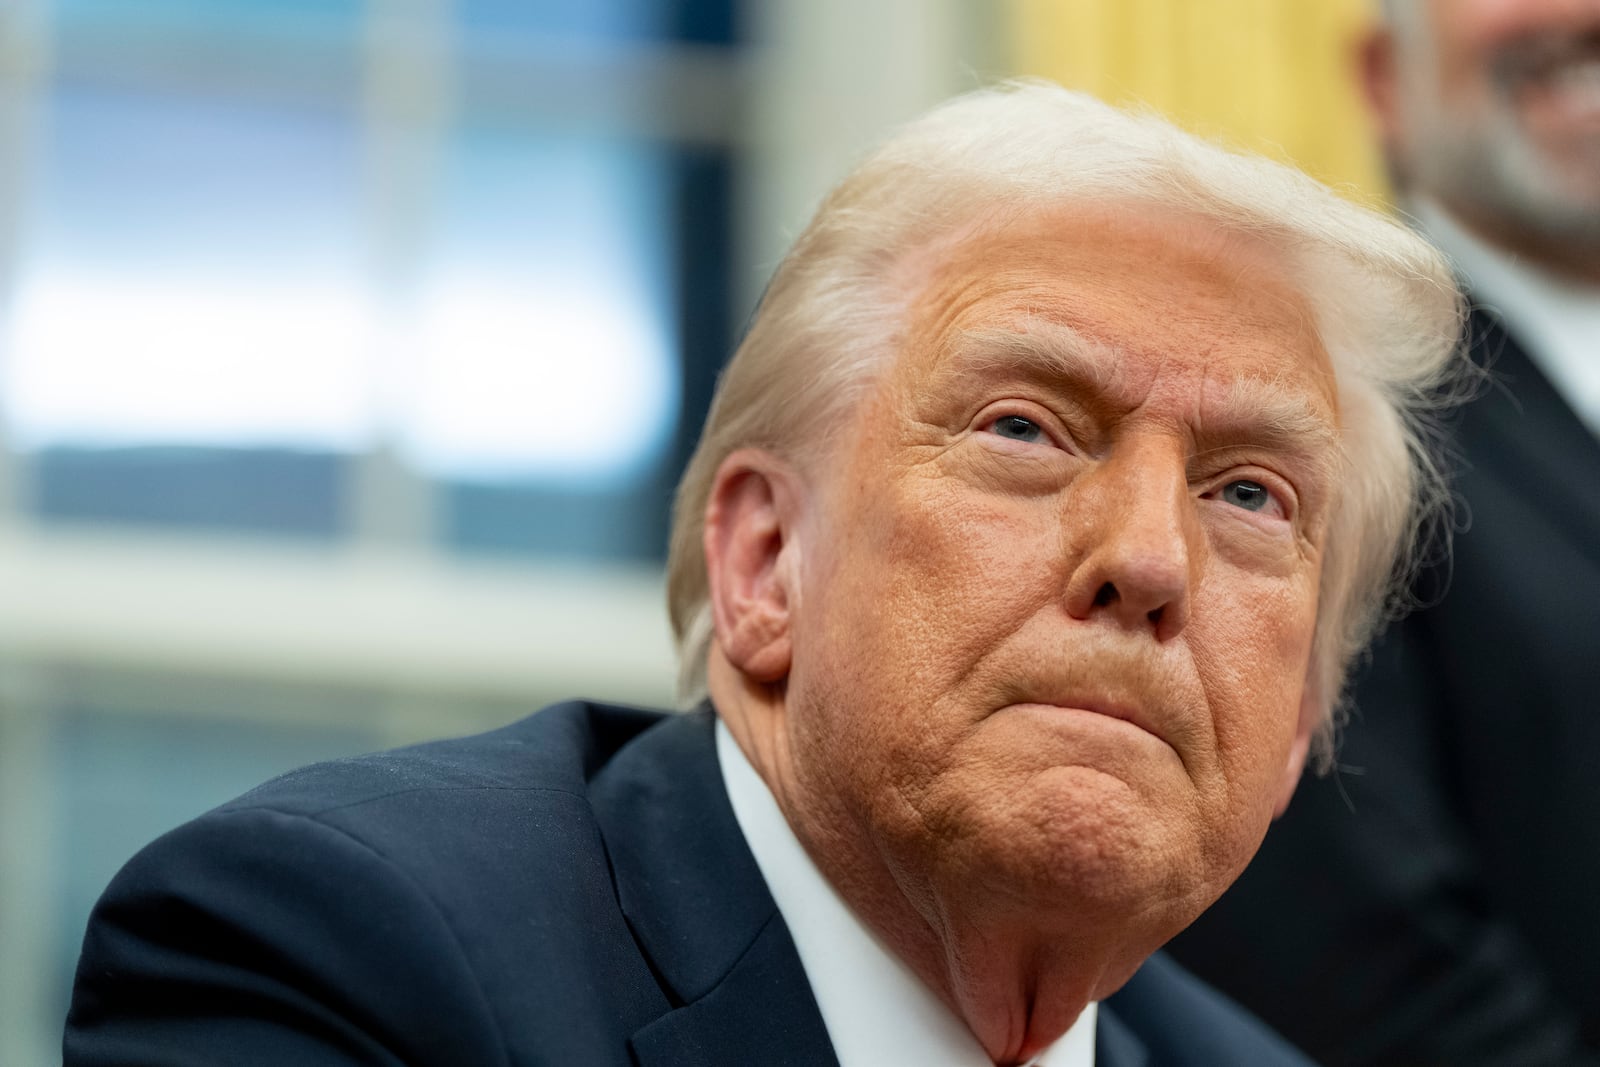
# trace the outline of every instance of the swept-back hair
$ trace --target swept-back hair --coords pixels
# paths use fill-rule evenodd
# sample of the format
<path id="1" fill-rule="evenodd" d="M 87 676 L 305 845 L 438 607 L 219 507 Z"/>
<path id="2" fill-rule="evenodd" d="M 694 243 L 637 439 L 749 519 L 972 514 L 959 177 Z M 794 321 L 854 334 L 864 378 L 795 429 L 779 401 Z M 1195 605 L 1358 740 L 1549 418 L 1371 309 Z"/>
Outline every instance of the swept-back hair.
<path id="1" fill-rule="evenodd" d="M 1322 764 L 1330 758 L 1334 716 L 1348 668 L 1400 597 L 1425 522 L 1447 499 L 1431 450 L 1427 415 L 1451 389 L 1463 309 L 1451 272 L 1441 254 L 1397 222 L 1345 200 L 1291 167 L 1226 150 L 1182 131 L 1157 115 L 1124 111 L 1053 85 L 1031 81 L 1010 83 L 952 99 L 894 133 L 830 193 L 777 269 L 743 341 L 720 379 L 702 437 L 678 488 L 668 565 L 668 602 L 680 656 L 680 699 L 687 705 L 705 697 L 707 660 L 713 637 L 703 542 L 705 512 L 715 472 L 726 457 L 743 446 L 765 448 L 809 470 L 826 457 L 846 414 L 866 395 L 896 352 L 914 290 L 901 267 L 913 254 L 982 220 L 1103 202 L 1161 204 L 1282 250 L 1294 286 L 1305 296 L 1337 379 L 1343 473 L 1326 540 L 1307 694 L 1319 720 L 1317 752 Z"/>

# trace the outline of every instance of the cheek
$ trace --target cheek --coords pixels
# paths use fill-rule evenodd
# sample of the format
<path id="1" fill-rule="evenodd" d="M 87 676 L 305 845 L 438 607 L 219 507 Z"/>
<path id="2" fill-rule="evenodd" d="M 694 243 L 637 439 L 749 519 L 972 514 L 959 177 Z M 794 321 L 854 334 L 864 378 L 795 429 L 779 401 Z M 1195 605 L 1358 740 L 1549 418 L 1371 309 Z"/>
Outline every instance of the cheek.
<path id="1" fill-rule="evenodd" d="M 947 479 L 914 471 L 886 479 L 880 475 L 858 507 L 834 514 L 829 528 L 837 532 L 805 579 L 805 609 L 797 616 L 790 698 L 802 711 L 792 726 L 818 772 L 832 779 L 833 787 L 853 794 L 879 791 L 892 780 L 907 793 L 921 792 L 920 784 L 937 777 L 960 738 L 989 708 L 987 657 L 1036 612 L 1051 584 L 1045 551 L 1056 524 L 1023 508 L 983 497 Z"/>
<path id="2" fill-rule="evenodd" d="M 986 495 L 935 473 L 914 472 L 886 486 L 880 483 L 871 504 L 857 511 L 845 539 L 834 546 L 834 562 L 828 582 L 830 629 L 836 639 L 848 638 L 848 651 L 876 650 L 874 670 L 921 688 L 954 686 L 988 650 L 1023 623 L 1058 588 L 1059 518 L 1041 502 L 1020 503 Z"/>
<path id="3" fill-rule="evenodd" d="M 1197 604 L 1191 642 L 1200 676 L 1213 712 L 1220 768 L 1237 803 L 1255 803 L 1254 793 L 1274 788 L 1297 730 L 1315 622 L 1316 601 L 1314 584 L 1302 578 L 1290 581 L 1241 583 L 1235 589 L 1248 595 L 1227 597 L 1227 603 Z"/>
<path id="4" fill-rule="evenodd" d="M 1190 648 L 1212 715 L 1216 762 L 1210 775 L 1197 777 L 1211 866 L 1231 880 L 1255 852 L 1269 824 L 1298 724 L 1315 615 L 1315 591 L 1293 581 L 1260 582 L 1254 590 L 1236 583 L 1230 592 L 1250 591 L 1248 597 L 1230 596 L 1225 604 L 1198 605 L 1190 629 Z"/>

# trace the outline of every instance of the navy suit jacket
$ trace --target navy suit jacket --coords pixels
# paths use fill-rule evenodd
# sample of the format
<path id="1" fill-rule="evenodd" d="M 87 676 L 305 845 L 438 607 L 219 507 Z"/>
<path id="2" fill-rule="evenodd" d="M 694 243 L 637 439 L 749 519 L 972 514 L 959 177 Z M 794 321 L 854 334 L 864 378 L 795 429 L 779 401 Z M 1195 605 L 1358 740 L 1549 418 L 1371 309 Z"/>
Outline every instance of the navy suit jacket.
<path id="1" fill-rule="evenodd" d="M 735 821 L 717 763 L 710 711 L 681 716 L 569 702 L 488 734 L 314 766 L 282 777 L 156 841 L 119 873 L 90 918 L 65 1036 L 66 1065 L 531 1065 L 825 1065 L 837 1062 L 791 938 Z M 1100 1011 L 1099 1067 L 1306 1065 L 1304 1060 L 1253 1020 L 1164 959 L 1154 958 Z"/>

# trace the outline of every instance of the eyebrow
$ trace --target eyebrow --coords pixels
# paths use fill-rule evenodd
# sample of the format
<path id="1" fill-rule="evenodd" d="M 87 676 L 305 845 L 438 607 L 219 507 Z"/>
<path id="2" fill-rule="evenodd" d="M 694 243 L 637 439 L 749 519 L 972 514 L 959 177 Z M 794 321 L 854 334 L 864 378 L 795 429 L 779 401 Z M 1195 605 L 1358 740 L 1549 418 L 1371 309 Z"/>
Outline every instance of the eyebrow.
<path id="1" fill-rule="evenodd" d="M 1090 338 L 1066 325 L 1030 317 L 1024 319 L 1020 330 L 992 329 L 965 331 L 958 335 L 950 354 L 960 358 L 964 370 L 980 374 L 1007 373 L 1034 378 L 1045 378 L 1062 382 L 1074 391 L 1086 392 L 1094 396 L 1110 396 L 1116 393 L 1117 369 L 1123 356 L 1115 347 Z"/>
<path id="2" fill-rule="evenodd" d="M 1241 440 L 1298 452 L 1307 450 L 1328 451 L 1338 448 L 1339 438 L 1336 426 L 1303 392 L 1269 380 L 1242 378 L 1233 381 L 1220 391 L 1205 398 L 1205 424 L 1196 428 L 1197 445 L 1219 447 Z"/>
<path id="3" fill-rule="evenodd" d="M 1325 481 L 1333 475 L 1341 444 L 1337 424 L 1302 391 L 1262 378 L 1238 378 L 1225 385 L 1209 385 L 1203 406 L 1203 424 L 1191 427 L 1197 457 L 1232 446 L 1251 445 L 1304 458 Z M 1118 368 L 1125 356 L 1116 346 L 1091 338 L 1064 324 L 1025 316 L 1017 330 L 987 329 L 962 332 L 953 343 L 950 354 L 959 357 L 963 373 L 992 374 L 1007 373 L 1054 382 L 1072 393 L 1114 401 L 1120 390 Z"/>

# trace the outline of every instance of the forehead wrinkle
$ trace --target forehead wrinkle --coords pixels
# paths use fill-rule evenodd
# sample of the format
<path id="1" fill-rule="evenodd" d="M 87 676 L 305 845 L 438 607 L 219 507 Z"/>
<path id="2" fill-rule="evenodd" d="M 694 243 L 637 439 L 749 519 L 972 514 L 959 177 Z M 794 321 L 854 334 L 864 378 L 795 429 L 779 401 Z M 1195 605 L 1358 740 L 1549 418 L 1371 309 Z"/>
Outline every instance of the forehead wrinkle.
<path id="1" fill-rule="evenodd" d="M 957 359 L 962 370 L 982 374 L 1011 374 L 1062 381 L 1075 391 L 1084 391 L 1101 398 L 1117 390 L 1120 355 L 1115 347 L 1091 338 L 1064 324 L 1029 316 L 1022 319 L 1016 329 L 987 328 L 958 331 L 946 354 Z"/>

